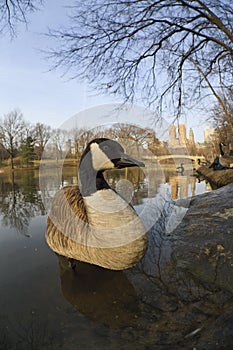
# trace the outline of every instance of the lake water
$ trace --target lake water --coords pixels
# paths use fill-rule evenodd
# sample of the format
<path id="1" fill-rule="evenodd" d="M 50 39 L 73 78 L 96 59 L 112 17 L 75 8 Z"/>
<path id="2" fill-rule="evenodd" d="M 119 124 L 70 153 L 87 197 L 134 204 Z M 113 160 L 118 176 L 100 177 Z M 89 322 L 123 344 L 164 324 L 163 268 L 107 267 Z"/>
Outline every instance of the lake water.
<path id="1" fill-rule="evenodd" d="M 206 298 L 202 286 L 187 278 L 185 282 L 176 277 L 176 264 L 172 259 L 172 245 L 168 234 L 163 233 L 163 223 L 159 215 L 155 226 L 151 225 L 151 248 L 144 260 L 136 267 L 123 271 L 110 271 L 86 264 L 78 263 L 76 272 L 71 270 L 65 258 L 56 256 L 46 244 L 45 237 L 48 204 L 58 187 L 70 183 L 77 183 L 75 169 L 66 169 L 60 177 L 52 173 L 39 182 L 39 171 L 15 171 L 13 179 L 10 173 L 0 174 L 0 219 L 1 223 L 0 232 L 0 349 L 114 349 L 194 349 L 198 341 L 194 334 L 199 332 L 200 324 L 210 324 L 218 311 L 217 306 L 211 314 L 190 310 L 194 298 Z M 154 178 L 155 173 L 145 177 L 138 173 L 118 173 L 108 176 L 109 181 L 119 191 L 123 188 L 123 193 L 131 195 L 134 190 L 133 203 L 138 211 L 148 202 L 148 196 L 153 199 L 159 192 L 167 204 L 169 196 L 173 200 L 208 191 L 208 185 L 203 182 L 198 183 L 197 179 L 189 174 L 182 176 L 170 173 Z M 206 343 L 202 340 L 202 346 L 196 349 L 214 349 L 211 337 L 207 337 Z M 171 287 L 176 279 L 175 288 Z"/>

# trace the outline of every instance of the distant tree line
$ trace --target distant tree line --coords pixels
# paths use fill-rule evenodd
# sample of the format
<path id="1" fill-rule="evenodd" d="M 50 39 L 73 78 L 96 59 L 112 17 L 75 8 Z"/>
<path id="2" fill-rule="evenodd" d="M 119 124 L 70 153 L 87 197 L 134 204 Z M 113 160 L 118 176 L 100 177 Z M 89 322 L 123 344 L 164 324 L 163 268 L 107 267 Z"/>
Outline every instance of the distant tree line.
<path id="1" fill-rule="evenodd" d="M 90 140 L 97 137 L 107 137 L 117 140 L 122 143 L 128 152 L 135 156 L 141 155 L 148 150 L 153 154 L 158 155 L 164 155 L 169 153 L 166 143 L 161 141 L 157 138 L 154 130 L 149 128 L 144 128 L 134 125 L 121 123 L 115 124 L 111 127 L 97 127 L 93 129 L 77 128 L 68 131 L 60 128 L 53 129 L 48 125 L 39 122 L 35 124 L 30 123 L 25 120 L 21 111 L 16 109 L 3 116 L 0 120 L 0 163 L 7 160 L 12 170 L 15 166 L 30 167 L 34 165 L 34 160 L 39 161 L 43 158 L 57 160 L 66 158 L 71 158 L 80 159 L 82 153 Z M 218 143 L 223 142 L 227 145 L 229 149 L 233 149 L 233 101 L 229 97 L 228 102 L 228 115 L 226 115 L 218 105 L 213 108 L 211 118 L 215 127 L 215 132 L 208 143 L 205 145 L 206 150 L 199 148 L 199 150 L 192 151 L 188 149 L 190 155 L 194 155 L 200 152 L 211 158 L 218 154 Z"/>
<path id="2" fill-rule="evenodd" d="M 51 137 L 51 127 L 41 123 L 37 123 L 34 125 L 29 123 L 24 119 L 23 115 L 20 110 L 15 109 L 7 114 L 2 118 L 0 120 L 0 152 L 1 162 L 6 159 L 9 159 L 11 168 L 13 169 L 15 165 L 14 158 L 20 159 L 21 165 L 26 166 L 32 165 L 32 161 L 36 159 L 40 160 L 45 147 L 47 143 Z"/>
<path id="3" fill-rule="evenodd" d="M 49 126 L 42 123 L 31 124 L 25 120 L 21 111 L 15 109 L 0 119 L 0 162 L 8 160 L 9 164 L 12 170 L 15 166 L 28 167 L 33 166 L 35 160 L 39 161 L 42 159 L 51 159 L 58 160 L 66 157 L 80 159 L 82 153 L 90 140 L 97 137 L 108 137 L 123 142 L 124 146 L 132 153 L 136 156 L 140 152 L 148 148 L 153 152 L 159 148 L 160 143 L 152 129 L 125 124 L 116 124 L 110 128 L 102 127 L 98 127 L 90 130 L 82 128 L 76 128 L 71 130 L 53 129 Z"/>

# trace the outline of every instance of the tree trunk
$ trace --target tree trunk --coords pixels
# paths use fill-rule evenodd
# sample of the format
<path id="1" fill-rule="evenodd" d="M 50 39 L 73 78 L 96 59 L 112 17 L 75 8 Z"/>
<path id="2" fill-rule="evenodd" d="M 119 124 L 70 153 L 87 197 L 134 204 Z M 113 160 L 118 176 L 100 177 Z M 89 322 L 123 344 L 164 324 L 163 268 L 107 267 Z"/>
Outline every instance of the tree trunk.
<path id="1" fill-rule="evenodd" d="M 13 156 L 11 153 L 10 157 L 11 165 L 11 170 L 14 170 L 14 165 Z"/>

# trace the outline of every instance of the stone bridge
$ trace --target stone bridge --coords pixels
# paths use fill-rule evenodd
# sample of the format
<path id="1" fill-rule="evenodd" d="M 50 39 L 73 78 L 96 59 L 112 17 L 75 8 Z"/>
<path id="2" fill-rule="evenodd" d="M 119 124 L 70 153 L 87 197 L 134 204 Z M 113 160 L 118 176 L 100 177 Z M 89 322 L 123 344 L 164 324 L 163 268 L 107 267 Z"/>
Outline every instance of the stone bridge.
<path id="1" fill-rule="evenodd" d="M 143 157 L 144 160 L 155 160 L 159 161 L 163 160 L 172 159 L 176 160 L 177 159 L 187 159 L 191 161 L 198 162 L 198 159 L 202 160 L 200 161 L 204 161 L 206 160 L 204 156 L 194 156 L 181 154 L 181 155 L 174 154 L 174 155 L 171 154 L 169 155 L 155 156 L 157 155 L 147 156 Z"/>

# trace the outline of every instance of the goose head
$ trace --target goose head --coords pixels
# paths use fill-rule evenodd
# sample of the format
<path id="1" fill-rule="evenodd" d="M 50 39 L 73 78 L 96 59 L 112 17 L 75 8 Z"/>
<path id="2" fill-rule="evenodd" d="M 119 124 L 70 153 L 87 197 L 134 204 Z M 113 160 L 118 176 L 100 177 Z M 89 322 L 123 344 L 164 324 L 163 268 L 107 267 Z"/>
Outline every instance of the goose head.
<path id="1" fill-rule="evenodd" d="M 144 163 L 133 158 L 129 155 L 125 153 L 123 147 L 116 141 L 105 138 L 98 138 L 91 141 L 87 146 L 81 158 L 80 167 L 84 164 L 89 170 L 93 169 L 98 172 L 100 171 L 102 172 L 106 170 L 113 169 L 121 169 L 127 167 L 145 167 Z"/>
<path id="2" fill-rule="evenodd" d="M 144 163 L 131 157 L 130 155 L 126 154 L 122 146 L 116 141 L 105 138 L 97 138 L 88 143 L 88 144 L 82 155 L 80 162 L 79 169 L 79 173 L 80 187 L 84 190 L 84 194 L 87 192 L 92 193 L 96 190 L 105 188 L 109 188 L 103 176 L 103 172 L 107 170 L 116 169 L 120 169 L 128 167 L 145 167 Z"/>

